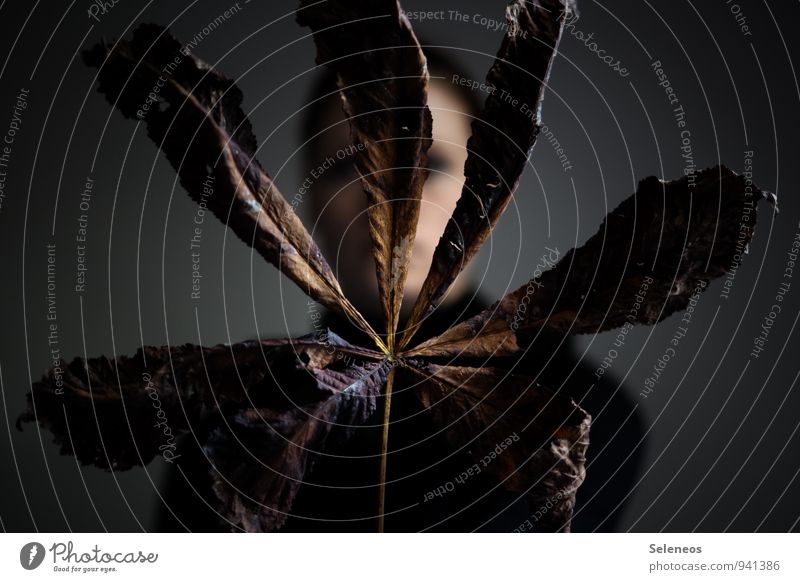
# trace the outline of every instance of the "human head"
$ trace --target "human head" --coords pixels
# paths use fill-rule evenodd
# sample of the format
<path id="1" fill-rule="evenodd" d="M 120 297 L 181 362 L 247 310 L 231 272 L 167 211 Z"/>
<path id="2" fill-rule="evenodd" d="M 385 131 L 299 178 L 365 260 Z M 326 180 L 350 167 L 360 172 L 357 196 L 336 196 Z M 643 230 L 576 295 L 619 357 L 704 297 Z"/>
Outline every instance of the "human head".
<path id="1" fill-rule="evenodd" d="M 326 69 L 314 87 L 312 102 L 306 114 L 304 159 L 315 232 L 347 295 L 369 319 L 377 318 L 379 306 L 374 262 L 366 212 L 367 202 L 353 162 L 353 147 L 348 124 L 343 114 L 334 76 Z M 480 107 L 476 95 L 461 85 L 451 83 L 454 74 L 460 74 L 459 69 L 445 56 L 435 51 L 425 50 L 431 78 L 428 91 L 428 102 L 433 118 L 433 143 L 428 153 L 429 175 L 423 190 L 419 221 L 405 288 L 404 311 L 408 310 L 419 292 L 429 269 L 434 250 L 461 194 L 467 140 L 471 132 L 470 123 Z M 460 299 L 469 289 L 468 277 L 460 276 L 445 299 L 445 303 Z"/>

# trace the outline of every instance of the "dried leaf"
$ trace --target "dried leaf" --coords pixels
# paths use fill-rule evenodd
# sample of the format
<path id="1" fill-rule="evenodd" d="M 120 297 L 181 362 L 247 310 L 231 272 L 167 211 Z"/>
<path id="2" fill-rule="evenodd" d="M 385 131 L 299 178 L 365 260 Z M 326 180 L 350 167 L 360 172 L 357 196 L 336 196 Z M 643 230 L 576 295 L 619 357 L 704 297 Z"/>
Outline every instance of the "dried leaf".
<path id="1" fill-rule="evenodd" d="M 212 464 L 213 487 L 219 503 L 218 512 L 235 527 L 251 532 L 265 532 L 281 527 L 287 518 L 299 489 L 307 479 L 316 459 L 328 448 L 349 438 L 374 412 L 390 366 L 387 362 L 345 363 L 334 356 L 319 367 L 309 364 L 307 358 L 292 358 L 293 347 L 285 346 L 275 353 L 276 361 L 283 361 L 280 373 L 274 376 L 275 384 L 265 395 L 272 406 L 243 409 L 228 417 L 207 435 L 204 449 Z M 296 396 L 298 386 L 302 386 L 302 399 Z"/>
<path id="2" fill-rule="evenodd" d="M 489 308 L 438 337 L 427 341 L 410 352 L 416 356 L 449 356 L 484 357 L 510 354 L 527 345 L 542 327 L 572 334 L 596 333 L 635 323 L 651 325 L 687 307 L 692 297 L 705 289 L 708 282 L 725 274 L 735 263 L 735 256 L 744 254 L 753 235 L 757 214 L 757 202 L 766 196 L 743 177 L 722 166 L 718 166 L 668 183 L 651 176 L 640 182 L 637 192 L 623 202 L 607 216 L 600 230 L 581 247 L 566 254 L 554 268 L 533 279 Z"/>
<path id="3" fill-rule="evenodd" d="M 761 191 L 723 166 L 665 184 L 650 177 L 606 219 L 601 232 L 546 271 L 477 316 L 406 352 L 386 347 L 346 299 L 315 244 L 254 157 L 257 145 L 234 84 L 189 54 L 161 28 L 147 24 L 136 30 L 132 41 L 97 47 L 86 54 L 86 61 L 100 68 L 100 90 L 125 116 L 145 119 L 150 137 L 163 149 L 192 198 L 209 208 L 241 237 L 324 305 L 369 331 L 382 352 L 350 344 L 326 330 L 294 340 L 272 340 L 214 347 L 146 348 L 132 358 L 77 360 L 50 370 L 33 388 L 29 409 L 18 422 L 37 421 L 52 431 L 64 452 L 109 469 L 144 464 L 160 453 L 170 462 L 178 435 L 192 429 L 212 463 L 211 478 L 219 512 L 235 530 L 270 531 L 284 524 L 301 484 L 309 481 L 315 461 L 366 423 L 383 397 L 384 411 L 381 475 L 385 475 L 392 385 L 413 390 L 455 451 L 465 448 L 500 487 L 527 497 L 538 531 L 568 531 L 577 488 L 583 480 L 590 417 L 572 402 L 524 377 L 493 367 L 439 366 L 432 358 L 508 356 L 528 347 L 538 333 L 592 333 L 635 323 L 652 324 L 689 304 L 711 279 L 724 275 L 740 258 L 751 238 Z M 356 159 L 371 204 L 370 221 L 384 309 L 392 342 L 418 211 L 430 131 L 424 58 L 399 5 L 391 1 L 311 3 L 303 0 L 297 19 L 314 30 L 320 60 L 336 69 L 355 142 L 367 146 Z M 537 133 L 543 91 L 571 0 L 513 1 L 508 8 L 509 31 L 487 79 L 495 88 L 469 138 L 465 189 L 440 243 L 400 348 L 405 345 L 491 231 L 514 191 Z M 381 476 L 379 522 L 383 523 L 384 480 Z M 513 370 L 519 360 L 503 360 Z"/>
<path id="4" fill-rule="evenodd" d="M 509 492 L 525 494 L 532 514 L 545 506 L 544 518 L 536 523 L 537 531 L 568 531 L 577 490 L 584 478 L 590 416 L 573 403 L 538 385 L 530 379 L 495 368 L 476 368 L 445 366 L 416 362 L 399 369 L 445 434 L 453 449 L 467 448 L 480 470 L 492 476 Z"/>
<path id="5" fill-rule="evenodd" d="M 396 0 L 361 2 L 332 0 L 322 3 L 303 0 L 297 15 L 298 22 L 313 29 L 317 50 L 317 63 L 327 65 L 336 72 L 344 110 L 350 124 L 353 141 L 356 147 L 355 164 L 367 196 L 369 225 L 376 265 L 381 304 L 386 318 L 390 349 L 396 327 L 419 214 L 421 194 L 426 176 L 427 152 L 431 144 L 431 114 L 426 104 L 428 76 L 425 58 L 409 23 Z"/>
<path id="6" fill-rule="evenodd" d="M 495 88 L 487 98 L 482 113 L 472 124 L 472 135 L 467 143 L 468 155 L 465 165 L 465 182 L 461 197 L 435 250 L 430 270 L 410 316 L 400 347 L 406 346 L 418 328 L 420 322 L 442 299 L 448 288 L 477 252 L 506 208 L 516 188 L 539 131 L 541 103 L 568 9 L 563 0 L 544 0 L 537 2 L 514 0 L 507 7 L 506 16 L 508 29 L 495 62 L 487 75 L 486 84 Z"/>
<path id="7" fill-rule="evenodd" d="M 196 202 L 204 204 L 245 242 L 276 266 L 311 297 L 329 309 L 349 317 L 378 340 L 368 324 L 344 296 L 326 260 L 296 214 L 255 158 L 258 144 L 250 123 L 241 108 L 242 93 L 234 83 L 192 55 L 162 27 L 145 23 L 135 30 L 132 40 L 98 45 L 83 54 L 87 64 L 98 68 L 99 90 L 126 117 L 145 121 L 149 135 L 179 174 L 181 183 Z"/>

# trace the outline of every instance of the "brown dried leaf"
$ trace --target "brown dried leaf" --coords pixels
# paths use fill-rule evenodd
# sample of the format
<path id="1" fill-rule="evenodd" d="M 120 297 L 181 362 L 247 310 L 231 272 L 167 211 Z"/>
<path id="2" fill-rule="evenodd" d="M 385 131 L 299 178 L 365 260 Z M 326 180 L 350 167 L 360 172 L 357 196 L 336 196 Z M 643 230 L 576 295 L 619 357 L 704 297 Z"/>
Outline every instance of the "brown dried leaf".
<path id="1" fill-rule="evenodd" d="M 297 22 L 312 29 L 317 47 L 317 63 L 327 65 L 336 72 L 344 110 L 349 121 L 353 140 L 356 147 L 355 164 L 367 196 L 369 225 L 376 265 L 381 304 L 386 318 L 390 347 L 396 327 L 419 214 L 421 194 L 426 176 L 427 152 L 431 144 L 431 114 L 426 104 L 428 76 L 425 58 L 409 23 L 396 0 L 361 2 L 332 0 L 322 3 L 303 0 L 297 14 Z"/>
<path id="2" fill-rule="evenodd" d="M 291 354 L 299 347 L 295 345 L 281 347 L 273 353 L 276 362 L 281 362 L 279 373 L 274 374 L 274 385 L 266 389 L 255 408 L 242 409 L 217 425 L 206 438 L 204 449 L 212 464 L 213 488 L 218 500 L 218 511 L 233 527 L 252 532 L 264 532 L 280 528 L 287 518 L 298 491 L 305 481 L 316 460 L 328 448 L 350 437 L 374 412 L 390 367 L 387 361 L 355 363 L 335 356 L 321 359 L 306 356 L 306 348 L 301 346 L 298 358 Z"/>
<path id="3" fill-rule="evenodd" d="M 250 123 L 241 108 L 242 94 L 233 82 L 191 54 L 161 26 L 144 24 L 136 29 L 130 41 L 121 40 L 114 44 L 101 44 L 83 53 L 87 64 L 98 68 L 99 91 L 126 117 L 145 121 L 149 135 L 179 174 L 180 182 L 196 202 L 203 203 L 247 244 L 276 266 L 311 297 L 329 309 L 350 318 L 378 339 L 365 320 L 344 296 L 326 260 L 296 214 L 255 158 L 258 144 Z"/>
<path id="4" fill-rule="evenodd" d="M 414 362 L 407 367 L 398 368 L 407 383 L 414 387 L 421 401 L 431 414 L 454 449 L 467 448 L 481 471 L 494 477 L 505 490 L 526 495 L 531 513 L 547 507 L 543 518 L 536 523 L 537 531 L 568 531 L 577 490 L 584 478 L 590 416 L 578 406 L 527 378 L 489 367 L 479 368 L 444 366 Z"/>
<path id="5" fill-rule="evenodd" d="M 63 451 L 101 467 L 121 469 L 145 463 L 161 453 L 168 462 L 179 434 L 194 430 L 213 464 L 211 477 L 219 511 L 236 530 L 269 531 L 282 526 L 317 459 L 368 421 L 383 396 L 385 423 L 389 423 L 390 377 L 413 390 L 455 450 L 465 447 L 502 488 L 526 496 L 540 531 L 568 531 L 577 489 L 583 480 L 590 417 L 576 405 L 528 379 L 494 367 L 438 366 L 430 358 L 506 356 L 528 347 L 539 330 L 586 334 L 637 323 L 652 324 L 687 306 L 696 291 L 728 271 L 751 240 L 760 190 L 722 166 L 666 184 L 650 177 L 607 218 L 600 232 L 549 270 L 472 319 L 394 358 L 347 342 L 328 331 L 293 340 L 273 340 L 215 347 L 145 348 L 132 358 L 80 360 L 53 369 L 34 387 L 21 422 L 37 421 L 53 432 Z M 298 218 L 255 159 L 256 140 L 241 107 L 241 94 L 232 82 L 190 55 L 162 28 L 144 24 L 128 40 L 86 52 L 86 61 L 99 68 L 100 91 L 129 118 L 142 113 L 150 136 L 165 153 L 189 193 L 323 305 L 367 329 L 384 352 L 388 350 L 342 294 L 333 274 Z M 370 220 L 383 305 L 392 340 L 417 218 L 430 130 L 424 57 L 396 1 L 312 3 L 302 0 L 297 20 L 313 29 L 321 61 L 336 69 L 355 142 L 367 145 L 356 160 L 371 205 Z M 539 109 L 566 12 L 573 10 L 571 0 L 513 1 L 508 8 L 509 31 L 487 79 L 496 89 L 472 129 L 463 195 L 442 238 L 400 347 L 404 346 L 480 246 L 511 199 L 539 128 Z M 382 472 L 385 476 L 388 424 L 384 424 Z"/>
<path id="6" fill-rule="evenodd" d="M 537 2 L 514 0 L 508 5 L 506 13 L 508 29 L 495 62 L 487 75 L 486 83 L 496 89 L 487 97 L 482 113 L 472 124 L 472 135 L 467 143 L 468 157 L 465 166 L 465 182 L 462 194 L 435 251 L 430 270 L 410 316 L 400 347 L 407 345 L 422 320 L 441 300 L 448 288 L 473 257 L 487 237 L 507 206 L 517 186 L 540 128 L 540 109 L 551 66 L 563 28 L 568 5 L 562 0 L 544 0 Z"/>
<path id="7" fill-rule="evenodd" d="M 740 260 L 753 235 L 757 214 L 757 202 L 766 195 L 744 178 L 721 165 L 689 176 L 668 183 L 651 176 L 640 182 L 637 191 L 607 216 L 600 230 L 581 247 L 566 254 L 554 268 L 537 277 L 472 318 L 410 351 L 416 356 L 447 356 L 484 357 L 510 354 L 527 345 L 542 326 L 568 334 L 596 333 L 635 323 L 651 325 L 687 307 L 692 296 L 705 289 L 708 282 L 724 275 Z"/>

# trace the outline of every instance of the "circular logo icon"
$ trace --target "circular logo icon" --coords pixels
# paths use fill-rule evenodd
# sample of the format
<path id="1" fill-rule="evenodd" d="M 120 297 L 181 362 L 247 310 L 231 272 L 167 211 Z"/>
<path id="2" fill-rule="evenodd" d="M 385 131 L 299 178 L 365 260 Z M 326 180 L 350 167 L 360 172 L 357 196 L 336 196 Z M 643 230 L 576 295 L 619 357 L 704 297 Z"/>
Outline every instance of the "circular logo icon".
<path id="1" fill-rule="evenodd" d="M 23 568 L 27 570 L 33 570 L 40 566 L 44 559 L 46 554 L 44 546 L 42 544 L 35 542 L 30 542 L 23 546 L 20 552 L 20 562 Z"/>

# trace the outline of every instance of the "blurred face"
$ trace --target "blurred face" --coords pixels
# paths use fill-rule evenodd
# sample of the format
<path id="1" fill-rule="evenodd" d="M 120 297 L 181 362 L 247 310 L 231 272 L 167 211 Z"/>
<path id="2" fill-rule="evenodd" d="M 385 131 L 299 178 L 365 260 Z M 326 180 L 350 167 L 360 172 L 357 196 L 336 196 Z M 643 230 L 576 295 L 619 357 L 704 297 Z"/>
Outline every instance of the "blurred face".
<path id="1" fill-rule="evenodd" d="M 353 149 L 348 126 L 337 103 L 329 108 L 329 119 L 321 126 L 329 128 L 313 143 L 318 144 L 318 166 L 310 169 L 310 177 L 313 182 L 310 190 L 316 211 L 314 230 L 320 239 L 346 294 L 363 313 L 375 316 L 379 307 L 376 274 L 366 212 L 366 199 L 353 163 Z M 465 113 L 467 106 L 445 80 L 431 80 L 428 102 L 433 118 L 433 144 L 428 152 L 430 173 L 423 190 L 419 221 L 405 288 L 404 311 L 408 311 L 419 292 L 427 274 L 435 248 L 460 196 L 464 180 L 463 169 L 466 156 L 465 144 L 470 134 L 470 119 Z M 466 277 L 459 277 L 445 299 L 445 303 L 459 299 L 467 289 Z M 326 163 L 326 158 L 332 159 L 334 163 Z"/>

